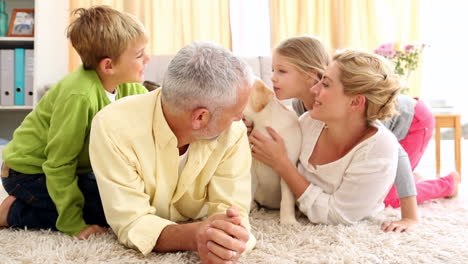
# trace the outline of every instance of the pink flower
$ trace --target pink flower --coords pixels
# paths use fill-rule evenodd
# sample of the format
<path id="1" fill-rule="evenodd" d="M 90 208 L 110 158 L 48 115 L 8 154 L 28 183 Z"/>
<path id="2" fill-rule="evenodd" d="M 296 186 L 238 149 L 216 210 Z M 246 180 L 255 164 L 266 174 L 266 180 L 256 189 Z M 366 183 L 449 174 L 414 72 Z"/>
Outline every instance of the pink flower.
<path id="1" fill-rule="evenodd" d="M 394 43 L 390 42 L 380 45 L 376 50 L 375 48 L 374 53 L 381 55 L 389 60 L 394 63 L 395 69 L 395 73 L 401 76 L 405 76 L 408 72 L 416 70 L 419 65 L 421 53 L 425 46 L 424 44 L 419 45 L 409 44 L 401 47 L 399 42 Z"/>
<path id="2" fill-rule="evenodd" d="M 378 54 L 387 58 L 393 58 L 396 54 L 396 52 L 394 48 L 394 43 L 390 42 L 390 43 L 383 44 L 380 46 L 375 50 L 374 49 L 374 53 Z"/>
<path id="3" fill-rule="evenodd" d="M 407 53 L 414 50 L 415 49 L 414 45 L 409 44 L 404 47 L 405 53 Z"/>

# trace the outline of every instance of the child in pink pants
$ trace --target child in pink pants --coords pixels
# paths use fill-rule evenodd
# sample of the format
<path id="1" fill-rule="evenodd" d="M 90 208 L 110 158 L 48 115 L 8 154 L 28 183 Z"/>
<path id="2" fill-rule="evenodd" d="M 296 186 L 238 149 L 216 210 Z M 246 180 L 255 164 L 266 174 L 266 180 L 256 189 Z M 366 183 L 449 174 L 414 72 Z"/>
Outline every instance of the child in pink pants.
<path id="1" fill-rule="evenodd" d="M 401 145 L 407 153 L 411 164 L 411 168 L 413 171 L 419 162 L 433 134 L 435 123 L 434 116 L 425 104 L 421 101 L 415 98 L 416 102 L 413 101 L 414 107 L 414 115 L 407 133 L 403 139 L 398 138 Z M 433 180 L 418 181 L 415 177 L 415 182 L 417 194 L 417 203 L 419 204 L 428 200 L 452 196 L 456 195 L 456 190 L 459 179 L 458 173 L 453 172 L 446 176 Z M 394 184 L 384 202 L 386 206 L 390 206 L 395 208 L 400 207 L 400 201 Z"/>

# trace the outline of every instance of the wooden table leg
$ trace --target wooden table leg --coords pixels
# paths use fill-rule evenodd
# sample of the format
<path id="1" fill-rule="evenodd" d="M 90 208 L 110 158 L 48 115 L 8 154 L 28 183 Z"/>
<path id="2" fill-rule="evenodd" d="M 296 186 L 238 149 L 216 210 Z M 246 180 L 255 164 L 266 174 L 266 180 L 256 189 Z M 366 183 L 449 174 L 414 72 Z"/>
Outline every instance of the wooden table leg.
<path id="1" fill-rule="evenodd" d="M 440 142 L 441 138 L 440 127 L 438 123 L 436 122 L 435 132 L 435 136 L 436 154 L 436 176 L 439 177 L 440 177 L 440 171 L 441 167 L 440 154 Z"/>
<path id="2" fill-rule="evenodd" d="M 461 175 L 461 145 L 462 131 L 461 126 L 460 117 L 458 114 L 455 119 L 454 137 L 455 151 L 455 163 L 457 172 Z"/>
<path id="3" fill-rule="evenodd" d="M 441 161 L 441 135 L 440 128 L 453 128 L 453 135 L 455 155 L 454 154 L 455 164 L 455 168 L 457 172 L 461 175 L 461 147 L 462 135 L 461 120 L 461 116 L 457 114 L 434 114 L 436 122 L 435 127 L 435 133 L 436 155 L 436 171 L 437 177 L 440 177 Z"/>

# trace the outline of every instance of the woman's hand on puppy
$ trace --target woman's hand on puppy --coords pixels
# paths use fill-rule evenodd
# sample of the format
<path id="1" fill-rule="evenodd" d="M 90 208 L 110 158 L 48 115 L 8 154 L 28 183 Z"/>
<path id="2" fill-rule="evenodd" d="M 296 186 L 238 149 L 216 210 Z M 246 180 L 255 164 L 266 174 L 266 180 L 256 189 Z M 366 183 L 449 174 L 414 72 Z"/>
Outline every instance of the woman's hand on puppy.
<path id="1" fill-rule="evenodd" d="M 252 154 L 254 158 L 264 163 L 277 171 L 280 168 L 285 166 L 284 164 L 289 162 L 288 158 L 285 144 L 281 136 L 278 134 L 272 128 L 268 127 L 266 129 L 269 134 L 271 138 L 257 131 L 254 132 L 250 135 L 249 140 L 250 141 Z"/>

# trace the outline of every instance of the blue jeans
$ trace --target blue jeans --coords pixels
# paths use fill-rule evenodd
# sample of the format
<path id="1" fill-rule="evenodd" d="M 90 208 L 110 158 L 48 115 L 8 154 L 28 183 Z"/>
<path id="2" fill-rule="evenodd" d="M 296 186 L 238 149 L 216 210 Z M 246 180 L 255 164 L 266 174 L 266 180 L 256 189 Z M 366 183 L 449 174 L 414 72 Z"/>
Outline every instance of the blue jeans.
<path id="1" fill-rule="evenodd" d="M 55 225 L 58 215 L 55 205 L 49 195 L 46 185 L 46 178 L 45 174 L 25 174 L 9 169 L 8 177 L 2 177 L 2 182 L 5 189 L 8 194 L 17 198 L 10 208 L 7 218 L 7 222 L 9 226 L 22 228 L 26 227 L 34 229 L 48 229 L 57 230 Z M 104 214 L 102 205 L 94 173 L 78 174 L 78 185 L 85 199 L 83 211 L 83 217 L 86 223 L 90 225 L 94 224 L 99 225 L 104 227 L 108 227 Z"/>

